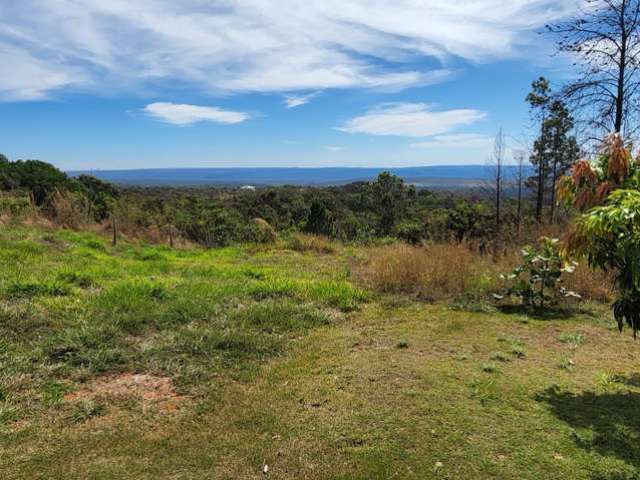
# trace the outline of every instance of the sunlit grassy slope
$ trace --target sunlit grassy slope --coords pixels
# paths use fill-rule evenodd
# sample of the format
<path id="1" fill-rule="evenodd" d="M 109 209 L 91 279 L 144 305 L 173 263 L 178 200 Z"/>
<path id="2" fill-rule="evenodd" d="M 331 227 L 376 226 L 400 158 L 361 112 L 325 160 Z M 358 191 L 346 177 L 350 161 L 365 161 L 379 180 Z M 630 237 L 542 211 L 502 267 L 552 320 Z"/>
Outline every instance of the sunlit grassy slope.
<path id="1" fill-rule="evenodd" d="M 591 307 L 580 314 L 542 320 L 518 314 L 470 313 L 449 308 L 446 304 L 429 305 L 402 296 L 380 296 L 361 290 L 348 274 L 362 252 L 347 248 L 333 254 L 298 253 L 271 246 L 184 251 L 123 243 L 114 249 L 98 236 L 62 231 L 45 231 L 22 227 L 0 227 L 0 478 L 5 479 L 218 479 L 271 478 L 286 479 L 432 479 L 637 479 L 640 462 L 640 345 L 612 330 L 605 308 Z"/>

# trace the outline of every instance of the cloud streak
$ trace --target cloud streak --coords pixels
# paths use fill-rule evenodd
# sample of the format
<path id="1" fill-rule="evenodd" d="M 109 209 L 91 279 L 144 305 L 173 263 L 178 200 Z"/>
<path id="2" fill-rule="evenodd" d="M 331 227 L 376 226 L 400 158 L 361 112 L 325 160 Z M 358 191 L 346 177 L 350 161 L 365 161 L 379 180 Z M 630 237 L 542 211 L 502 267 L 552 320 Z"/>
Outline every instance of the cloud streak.
<path id="1" fill-rule="evenodd" d="M 178 104 L 163 102 L 158 102 L 147 105 L 143 110 L 144 113 L 154 118 L 170 124 L 181 126 L 186 126 L 201 122 L 211 122 L 223 124 L 239 124 L 251 118 L 247 113 L 224 110 L 217 107 L 191 105 L 187 104 Z"/>
<path id="2" fill-rule="evenodd" d="M 465 133 L 461 133 L 459 134 L 453 134 L 437 135 L 430 139 L 422 142 L 418 142 L 411 144 L 411 147 L 416 148 L 452 148 L 461 149 L 466 148 L 481 149 L 485 149 L 491 146 L 494 142 L 494 138 L 483 134 Z"/>
<path id="3" fill-rule="evenodd" d="M 540 0 L 480 0 L 453 2 L 438 0 L 327 0 L 302 4 L 297 0 L 182 0 L 178 2 L 167 0 L 82 0 L 23 0 L 0 3 L 0 59 L 8 66 L 0 77 L 0 94 L 3 100 L 45 98 L 57 90 L 71 89 L 143 91 L 151 87 L 165 89 L 190 87 L 209 94 L 252 92 L 289 92 L 343 88 L 371 88 L 395 90 L 442 81 L 451 74 L 447 66 L 449 58 L 457 58 L 478 62 L 515 56 L 530 37 L 531 30 L 573 11 L 574 1 Z"/>
<path id="4" fill-rule="evenodd" d="M 310 94 L 304 95 L 285 95 L 285 105 L 287 109 L 295 108 L 306 104 L 310 102 L 314 98 L 318 96 L 322 92 L 315 92 Z"/>
<path id="5" fill-rule="evenodd" d="M 469 125 L 486 118 L 486 112 L 470 109 L 462 109 L 439 111 L 433 111 L 428 105 L 421 103 L 392 103 L 380 105 L 361 116 L 348 120 L 339 130 L 349 133 L 357 133 L 384 136 L 397 136 L 418 138 L 439 135 L 449 132 L 459 127 Z"/>

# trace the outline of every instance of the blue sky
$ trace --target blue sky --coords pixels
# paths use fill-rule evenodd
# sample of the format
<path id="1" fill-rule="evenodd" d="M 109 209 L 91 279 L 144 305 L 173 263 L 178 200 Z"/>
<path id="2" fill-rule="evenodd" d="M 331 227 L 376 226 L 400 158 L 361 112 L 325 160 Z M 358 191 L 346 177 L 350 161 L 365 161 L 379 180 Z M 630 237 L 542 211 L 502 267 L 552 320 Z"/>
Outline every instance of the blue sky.
<path id="1" fill-rule="evenodd" d="M 551 57 L 551 39 L 536 34 L 545 23 L 568 16 L 576 9 L 574 1 L 541 0 L 332 0 L 301 2 L 294 0 L 109 0 L 3 0 L 0 4 L 0 62 L 4 66 L 0 81 L 0 151 L 12 158 L 39 158 L 65 169 L 105 169 L 228 166 L 373 166 L 384 167 L 484 163 L 490 154 L 495 133 L 503 127 L 514 150 L 530 133 L 527 107 L 523 100 L 533 79 L 542 74 L 558 81 L 568 74 L 562 59 Z"/>

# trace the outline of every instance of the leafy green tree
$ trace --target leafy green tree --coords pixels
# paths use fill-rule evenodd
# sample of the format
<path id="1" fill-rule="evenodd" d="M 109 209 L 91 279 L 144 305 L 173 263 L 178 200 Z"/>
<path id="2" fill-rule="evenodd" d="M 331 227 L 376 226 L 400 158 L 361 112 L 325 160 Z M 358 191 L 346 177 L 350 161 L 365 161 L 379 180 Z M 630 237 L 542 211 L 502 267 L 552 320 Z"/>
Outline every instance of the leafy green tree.
<path id="1" fill-rule="evenodd" d="M 614 305 L 614 313 L 621 331 L 625 322 L 633 329 L 635 337 L 640 329 L 640 165 L 632 159 L 619 134 L 613 134 L 607 139 L 604 149 L 593 165 L 585 160 L 575 164 L 571 175 L 562 180 L 559 190 L 560 196 L 570 205 L 582 212 L 578 218 L 574 229 L 565 242 L 567 252 L 579 256 L 587 256 L 591 266 L 614 274 L 618 297 Z"/>
<path id="2" fill-rule="evenodd" d="M 90 212 L 95 221 L 102 221 L 109 217 L 110 209 L 114 199 L 118 198 L 119 194 L 117 188 L 113 185 L 88 175 L 81 175 L 74 181 L 77 188 L 88 200 Z"/>
<path id="3" fill-rule="evenodd" d="M 552 158 L 551 162 L 550 183 L 549 189 L 551 193 L 550 206 L 550 218 L 551 222 L 555 222 L 556 200 L 556 191 L 559 178 L 564 175 L 579 158 L 580 154 L 580 149 L 577 142 L 576 137 L 570 134 L 574 127 L 574 120 L 562 101 L 556 100 L 551 105 L 549 111 L 550 115 L 546 121 L 543 130 L 545 132 L 544 141 L 549 142 L 549 148 Z"/>
<path id="4" fill-rule="evenodd" d="M 59 190 L 66 189 L 70 186 L 70 181 L 66 174 L 50 164 L 36 160 L 19 160 L 10 164 L 10 172 L 16 183 L 16 187 L 31 192 L 35 204 L 39 206 L 45 205 L 55 191 Z"/>
<path id="5" fill-rule="evenodd" d="M 384 172 L 379 175 L 377 179 L 369 185 L 368 199 L 374 210 L 378 216 L 378 230 L 381 236 L 386 236 L 391 235 L 397 222 L 403 218 L 406 212 L 410 192 L 405 186 L 402 179 L 388 172 Z M 415 188 L 412 194 L 410 195 L 415 195 Z"/>
<path id="6" fill-rule="evenodd" d="M 495 237 L 494 218 L 486 205 L 479 202 L 472 202 L 466 199 L 458 199 L 452 207 L 444 209 L 446 220 L 444 227 L 445 232 L 452 234 L 455 240 L 459 242 L 473 238 L 484 239 Z M 439 240 L 446 240 L 446 238 L 439 238 Z"/>
<path id="7" fill-rule="evenodd" d="M 334 215 L 333 211 L 335 207 L 334 203 L 330 197 L 318 196 L 312 200 L 309 209 L 309 214 L 304 226 L 304 231 L 311 233 L 325 235 L 331 235 L 333 232 L 335 215 Z"/>
<path id="8" fill-rule="evenodd" d="M 17 183 L 12 172 L 11 163 L 6 156 L 0 154 L 0 190 L 11 190 L 17 187 Z"/>

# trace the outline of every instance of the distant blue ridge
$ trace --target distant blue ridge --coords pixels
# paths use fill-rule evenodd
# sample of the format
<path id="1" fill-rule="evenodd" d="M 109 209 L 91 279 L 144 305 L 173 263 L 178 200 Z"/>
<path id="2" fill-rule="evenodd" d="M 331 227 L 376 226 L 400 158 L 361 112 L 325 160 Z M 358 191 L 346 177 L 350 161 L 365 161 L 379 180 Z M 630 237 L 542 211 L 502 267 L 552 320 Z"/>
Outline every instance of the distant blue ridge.
<path id="1" fill-rule="evenodd" d="M 272 185 L 321 186 L 342 185 L 354 182 L 374 180 L 381 172 L 388 171 L 403 178 L 406 182 L 422 186 L 445 186 L 449 187 L 460 186 L 471 186 L 488 181 L 491 177 L 492 169 L 482 165 L 466 165 L 464 166 L 438 166 L 395 168 L 360 168 L 340 167 L 318 168 L 195 168 L 165 169 L 109 170 L 95 170 L 73 171 L 66 172 L 73 176 L 88 174 L 112 183 L 129 186 L 235 186 L 248 185 L 261 186 Z M 516 166 L 505 166 L 504 177 L 508 183 L 515 172 Z M 526 175 L 531 175 L 532 168 L 527 167 Z"/>

